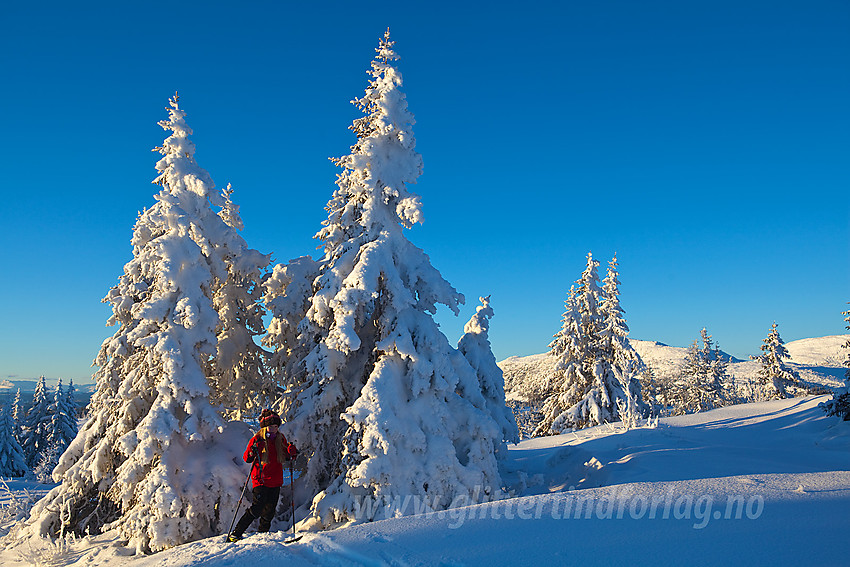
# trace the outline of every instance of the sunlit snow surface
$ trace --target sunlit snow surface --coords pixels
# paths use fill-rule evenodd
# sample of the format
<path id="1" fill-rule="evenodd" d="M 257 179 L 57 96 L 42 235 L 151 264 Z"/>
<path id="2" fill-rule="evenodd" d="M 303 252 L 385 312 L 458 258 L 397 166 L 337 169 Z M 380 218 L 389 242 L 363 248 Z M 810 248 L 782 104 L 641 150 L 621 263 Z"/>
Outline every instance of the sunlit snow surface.
<path id="1" fill-rule="evenodd" d="M 4 539 L 0 562 L 5 567 L 33 564 L 112 566 L 232 566 L 254 564 L 308 565 L 564 565 L 575 564 L 666 565 L 845 564 L 850 550 L 846 538 L 847 512 L 850 508 L 850 423 L 826 417 L 818 406 L 825 396 L 735 406 L 693 415 L 663 419 L 655 429 L 622 430 L 603 426 L 565 435 L 532 439 L 511 447 L 506 480 L 518 496 L 496 503 L 457 507 L 447 514 L 409 516 L 316 534 L 307 534 L 295 544 L 283 545 L 288 533 L 255 534 L 236 544 L 225 544 L 221 537 L 191 543 L 150 556 L 128 556 L 113 532 L 64 544 Z M 25 488 L 19 481 L 9 487 Z"/>

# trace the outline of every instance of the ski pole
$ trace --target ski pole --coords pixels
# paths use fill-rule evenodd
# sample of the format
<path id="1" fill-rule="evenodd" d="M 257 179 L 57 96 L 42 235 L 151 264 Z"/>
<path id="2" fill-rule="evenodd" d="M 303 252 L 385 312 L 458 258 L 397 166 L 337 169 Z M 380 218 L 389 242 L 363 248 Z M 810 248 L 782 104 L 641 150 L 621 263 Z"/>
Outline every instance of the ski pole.
<path id="1" fill-rule="evenodd" d="M 293 526 L 292 524 L 293 533 L 294 537 L 296 532 L 295 521 L 295 515 L 294 496 L 293 473 L 293 466 L 292 459 L 290 459 L 289 467 L 290 469 L 290 478 L 291 498 L 292 518 Z"/>
<path id="2" fill-rule="evenodd" d="M 254 464 L 252 463 L 251 469 L 248 474 L 245 481 L 237 506 L 235 513 L 228 532 L 227 537 L 229 539 L 238 514 L 239 508 L 241 507 L 241 503 L 244 497 L 245 491 L 247 487 L 249 481 L 251 477 L 251 473 L 253 472 Z"/>

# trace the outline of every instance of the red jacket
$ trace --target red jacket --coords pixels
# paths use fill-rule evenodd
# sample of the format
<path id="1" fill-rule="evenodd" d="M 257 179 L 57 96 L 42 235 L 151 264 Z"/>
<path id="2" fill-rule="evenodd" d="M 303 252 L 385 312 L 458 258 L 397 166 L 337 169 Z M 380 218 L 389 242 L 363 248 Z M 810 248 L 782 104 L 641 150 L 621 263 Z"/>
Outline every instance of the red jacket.
<path id="1" fill-rule="evenodd" d="M 281 437 L 283 450 L 283 454 L 279 459 L 277 448 L 277 444 L 269 439 L 261 439 L 258 434 L 251 438 L 243 456 L 245 462 L 253 461 L 253 465 L 251 477 L 253 486 L 280 487 L 283 483 L 283 468 L 281 460 L 289 460 L 288 450 L 289 445 L 282 433 L 278 431 L 277 436 Z M 264 450 L 268 451 L 266 462 L 261 463 L 261 456 Z"/>

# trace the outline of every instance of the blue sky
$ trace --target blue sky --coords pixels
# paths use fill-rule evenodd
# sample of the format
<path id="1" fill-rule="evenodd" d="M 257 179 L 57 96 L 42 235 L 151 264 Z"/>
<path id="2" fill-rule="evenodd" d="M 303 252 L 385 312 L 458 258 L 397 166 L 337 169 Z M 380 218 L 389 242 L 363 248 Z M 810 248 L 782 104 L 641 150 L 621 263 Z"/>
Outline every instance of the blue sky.
<path id="1" fill-rule="evenodd" d="M 785 341 L 845 332 L 841 312 L 849 299 L 850 224 L 850 4 L 843 1 L 600 1 L 593 2 L 251 3 L 247 8 L 231 2 L 56 3 L 6 5 L 0 27 L 3 122 L 0 149 L 4 206 L 0 208 L 0 308 L 0 378 L 62 377 L 85 381 L 101 342 L 115 330 L 104 326 L 110 310 L 100 302 L 132 255 L 129 240 L 137 212 L 153 203 L 156 154 L 168 97 L 179 90 L 197 148 L 196 158 L 220 187 L 232 182 L 249 244 L 281 261 L 317 252 L 315 239 L 337 174 L 328 157 L 346 154 L 354 136 L 347 128 L 358 112 L 348 101 L 362 94 L 377 40 L 388 26 L 392 29 L 425 173 L 415 188 L 424 203 L 425 222 L 408 233 L 468 301 L 459 319 L 442 312 L 437 317 L 450 341 L 457 340 L 480 295 L 491 294 L 495 315 L 490 333 L 496 359 L 544 352 L 559 325 L 567 290 L 582 271 L 588 250 L 605 265 L 616 251 L 620 264 L 623 304 L 633 337 L 686 347 L 705 325 L 724 350 L 741 357 L 755 353 L 775 319 Z"/>

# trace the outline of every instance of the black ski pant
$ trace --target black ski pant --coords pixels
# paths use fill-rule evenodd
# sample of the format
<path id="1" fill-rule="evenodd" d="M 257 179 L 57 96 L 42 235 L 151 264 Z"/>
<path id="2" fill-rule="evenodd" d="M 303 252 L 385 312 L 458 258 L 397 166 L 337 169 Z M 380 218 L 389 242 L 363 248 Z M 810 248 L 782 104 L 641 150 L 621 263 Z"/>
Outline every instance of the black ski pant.
<path id="1" fill-rule="evenodd" d="M 260 519 L 258 529 L 259 533 L 268 532 L 277 507 L 281 487 L 268 487 L 260 485 L 252 488 L 253 502 L 240 519 L 233 532 L 237 537 L 241 537 L 245 531 L 257 517 Z"/>

